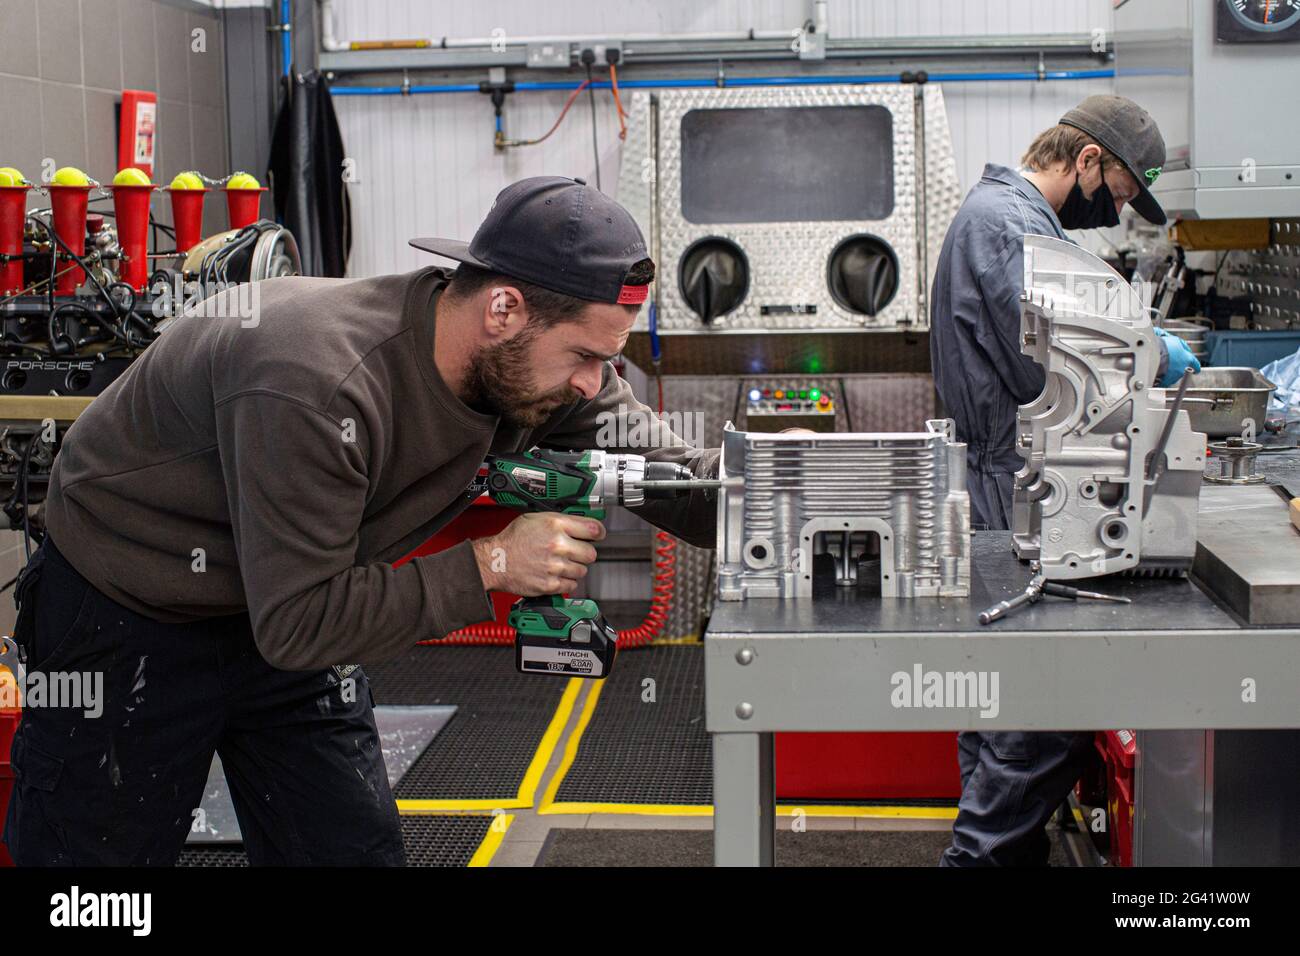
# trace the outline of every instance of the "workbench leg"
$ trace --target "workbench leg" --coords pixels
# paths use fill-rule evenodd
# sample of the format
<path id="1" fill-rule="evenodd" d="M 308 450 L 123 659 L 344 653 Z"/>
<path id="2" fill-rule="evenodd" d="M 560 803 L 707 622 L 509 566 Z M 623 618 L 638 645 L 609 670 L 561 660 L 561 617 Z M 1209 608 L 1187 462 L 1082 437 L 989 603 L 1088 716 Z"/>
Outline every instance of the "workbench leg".
<path id="1" fill-rule="evenodd" d="M 775 823 L 774 754 L 772 733 L 718 733 L 713 735 L 714 855 L 715 866 L 772 866 Z"/>

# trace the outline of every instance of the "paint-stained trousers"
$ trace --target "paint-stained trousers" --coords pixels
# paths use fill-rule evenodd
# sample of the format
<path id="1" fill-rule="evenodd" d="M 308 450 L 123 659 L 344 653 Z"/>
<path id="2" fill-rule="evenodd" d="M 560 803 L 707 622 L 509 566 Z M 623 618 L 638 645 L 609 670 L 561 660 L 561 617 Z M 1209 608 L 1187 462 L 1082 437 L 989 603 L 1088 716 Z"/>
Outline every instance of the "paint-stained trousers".
<path id="1" fill-rule="evenodd" d="M 14 638 L 26 649 L 28 674 L 102 674 L 102 701 L 95 707 L 26 707 L 11 752 L 15 781 L 3 838 L 18 865 L 174 865 L 192 827 L 204 826 L 199 806 L 214 752 L 220 754 L 248 857 L 254 865 L 402 865 L 405 859 L 397 812 L 381 754 L 368 681 L 359 667 L 341 681 L 334 669 L 294 672 L 273 669 L 257 652 L 247 614 L 183 624 L 161 624 L 124 608 L 92 587 L 46 538 L 15 588 L 20 611 Z"/>

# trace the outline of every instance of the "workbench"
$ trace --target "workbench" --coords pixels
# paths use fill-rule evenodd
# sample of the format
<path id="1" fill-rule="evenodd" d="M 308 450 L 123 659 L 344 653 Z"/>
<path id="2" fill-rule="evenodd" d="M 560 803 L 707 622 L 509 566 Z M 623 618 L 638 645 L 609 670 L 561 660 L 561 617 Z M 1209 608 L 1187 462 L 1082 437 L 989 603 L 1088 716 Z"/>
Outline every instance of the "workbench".
<path id="1" fill-rule="evenodd" d="M 716 865 L 772 865 L 774 832 L 773 733 L 779 731 L 955 731 L 1140 729 L 1149 730 L 1300 728 L 1300 626 L 1250 626 L 1190 578 L 1109 577 L 1083 586 L 1133 599 L 1130 605 L 1046 598 L 986 627 L 977 623 L 978 612 L 1023 591 L 1031 573 L 1012 553 L 1009 532 L 975 532 L 972 541 L 972 579 L 969 597 L 913 600 L 856 598 L 850 590 L 820 600 L 716 602 L 705 636 L 706 725 L 713 738 Z M 945 699 L 928 698 L 911 686 L 928 672 L 975 675 L 973 681 L 948 680 Z M 978 688 L 982 671 L 986 700 L 961 700 L 963 689 Z M 1280 741 L 1283 754 L 1294 754 L 1294 736 Z"/>

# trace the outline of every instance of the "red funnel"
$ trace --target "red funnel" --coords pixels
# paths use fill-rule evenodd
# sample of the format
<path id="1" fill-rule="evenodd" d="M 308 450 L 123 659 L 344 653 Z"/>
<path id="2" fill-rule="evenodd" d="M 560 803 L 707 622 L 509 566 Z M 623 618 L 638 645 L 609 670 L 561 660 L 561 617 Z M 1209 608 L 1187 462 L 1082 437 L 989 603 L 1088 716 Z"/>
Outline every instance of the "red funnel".
<path id="1" fill-rule="evenodd" d="M 176 248 L 179 253 L 185 254 L 200 241 L 202 233 L 202 222 L 204 199 L 207 189 L 181 189 L 169 188 L 176 238 Z"/>
<path id="2" fill-rule="evenodd" d="M 120 270 L 120 279 L 136 291 L 143 290 L 148 280 L 147 240 L 151 195 L 155 187 L 151 185 L 116 185 L 112 187 L 117 227 L 118 242 L 124 257 Z"/>
<path id="3" fill-rule="evenodd" d="M 23 227 L 28 186 L 0 186 L 0 255 L 20 255 L 22 251 Z M 23 262 L 20 258 L 0 262 L 0 295 L 16 292 L 23 287 Z"/>
<path id="4" fill-rule="evenodd" d="M 53 208 L 54 230 L 71 251 L 79 257 L 83 255 L 86 232 L 86 214 L 90 186 L 73 186 L 52 184 L 48 186 Z M 86 278 L 85 271 L 82 267 L 65 264 L 60 266 L 55 290 L 57 294 L 72 294 Z"/>
<path id="5" fill-rule="evenodd" d="M 257 221 L 259 217 L 259 211 L 261 194 L 267 191 L 267 187 L 260 187 L 256 189 L 226 189 L 230 229 L 241 229 Z"/>

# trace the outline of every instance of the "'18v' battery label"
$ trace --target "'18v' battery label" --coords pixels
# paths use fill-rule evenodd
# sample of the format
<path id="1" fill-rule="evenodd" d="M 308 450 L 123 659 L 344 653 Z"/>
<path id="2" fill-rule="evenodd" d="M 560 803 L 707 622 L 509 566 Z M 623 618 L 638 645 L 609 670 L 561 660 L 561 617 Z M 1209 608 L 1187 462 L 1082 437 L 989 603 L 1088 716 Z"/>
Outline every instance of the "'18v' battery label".
<path id="1" fill-rule="evenodd" d="M 593 651 L 573 648 L 563 648 L 524 646 L 520 650 L 520 662 L 522 670 L 547 673 L 564 674 L 587 677 L 603 677 L 603 669 L 601 661 Z"/>

